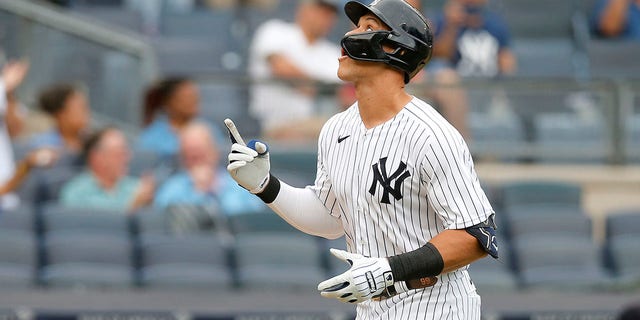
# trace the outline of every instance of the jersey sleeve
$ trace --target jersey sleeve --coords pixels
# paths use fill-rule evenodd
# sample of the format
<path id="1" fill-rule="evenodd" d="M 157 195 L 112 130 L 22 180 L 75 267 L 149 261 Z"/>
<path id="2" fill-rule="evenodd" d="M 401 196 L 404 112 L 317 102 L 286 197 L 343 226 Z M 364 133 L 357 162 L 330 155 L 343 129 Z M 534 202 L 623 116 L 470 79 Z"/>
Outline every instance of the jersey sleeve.
<path id="1" fill-rule="evenodd" d="M 426 184 L 428 198 L 434 210 L 442 221 L 446 229 L 464 229 L 475 225 L 487 220 L 494 212 L 481 186 L 473 165 L 472 159 L 469 151 L 461 137 L 454 142 L 443 138 L 430 140 L 426 148 L 421 170 Z"/>
<path id="2" fill-rule="evenodd" d="M 325 147 L 324 142 L 326 141 L 327 131 L 327 125 L 325 125 L 321 131 L 318 143 L 318 149 L 317 172 L 316 179 L 314 185 L 310 187 L 314 190 L 317 196 L 332 216 L 339 218 L 341 215 L 335 194 L 334 195 L 332 182 L 327 172 L 325 165 Z"/>

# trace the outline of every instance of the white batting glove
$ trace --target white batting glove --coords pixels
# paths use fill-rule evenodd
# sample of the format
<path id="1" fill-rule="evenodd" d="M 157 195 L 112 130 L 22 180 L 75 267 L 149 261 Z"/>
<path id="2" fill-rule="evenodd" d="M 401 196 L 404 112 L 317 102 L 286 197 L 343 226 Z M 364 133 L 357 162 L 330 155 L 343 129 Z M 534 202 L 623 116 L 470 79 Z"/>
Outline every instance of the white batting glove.
<path id="1" fill-rule="evenodd" d="M 323 297 L 334 298 L 346 303 L 359 303 L 380 295 L 390 286 L 394 284 L 393 275 L 387 258 L 369 258 L 359 254 L 351 253 L 345 251 L 331 248 L 330 251 L 334 256 L 350 264 L 351 268 L 345 272 L 328 280 L 324 281 L 318 285 L 318 289 Z"/>
<path id="2" fill-rule="evenodd" d="M 269 181 L 270 173 L 270 164 L 267 144 L 253 140 L 246 144 L 240 135 L 232 120 L 225 119 L 225 124 L 228 128 L 233 145 L 228 156 L 229 163 L 227 169 L 231 176 L 238 184 L 252 193 L 256 194 L 262 192 Z"/>

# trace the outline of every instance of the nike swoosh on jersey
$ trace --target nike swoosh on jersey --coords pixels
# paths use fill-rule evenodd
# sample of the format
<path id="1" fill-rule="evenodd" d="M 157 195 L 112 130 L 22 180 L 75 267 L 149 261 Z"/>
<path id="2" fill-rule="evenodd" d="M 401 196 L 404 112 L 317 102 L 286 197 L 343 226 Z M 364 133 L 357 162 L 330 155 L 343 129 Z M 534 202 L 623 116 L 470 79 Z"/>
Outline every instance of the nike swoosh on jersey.
<path id="1" fill-rule="evenodd" d="M 340 143 L 342 142 L 349 137 L 351 136 L 349 135 L 342 137 L 338 137 L 337 142 Z"/>

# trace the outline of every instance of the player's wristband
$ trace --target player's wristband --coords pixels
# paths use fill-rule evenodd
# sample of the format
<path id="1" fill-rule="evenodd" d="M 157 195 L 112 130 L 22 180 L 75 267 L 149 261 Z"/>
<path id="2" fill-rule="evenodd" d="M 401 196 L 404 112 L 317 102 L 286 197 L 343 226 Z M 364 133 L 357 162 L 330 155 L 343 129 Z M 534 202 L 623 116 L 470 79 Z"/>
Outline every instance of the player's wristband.
<path id="1" fill-rule="evenodd" d="M 280 190 L 280 180 L 271 174 L 269 176 L 269 180 L 266 185 L 262 192 L 256 194 L 261 200 L 267 204 L 272 203 L 276 198 Z"/>
<path id="2" fill-rule="evenodd" d="M 437 276 L 441 273 L 444 268 L 444 261 L 438 249 L 432 243 L 427 243 L 426 245 L 413 251 L 389 257 L 388 259 L 395 281 L 406 281 Z"/>

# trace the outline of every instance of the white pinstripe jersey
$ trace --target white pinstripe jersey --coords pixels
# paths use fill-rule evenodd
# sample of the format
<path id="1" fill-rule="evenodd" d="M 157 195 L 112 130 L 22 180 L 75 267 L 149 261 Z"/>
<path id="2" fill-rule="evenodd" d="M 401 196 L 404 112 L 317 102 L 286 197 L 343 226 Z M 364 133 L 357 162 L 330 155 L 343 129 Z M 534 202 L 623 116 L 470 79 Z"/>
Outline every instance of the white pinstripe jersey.
<path id="1" fill-rule="evenodd" d="M 381 125 L 366 129 L 360 118 L 357 103 L 345 111 L 332 117 L 324 126 L 320 135 L 318 149 L 318 170 L 314 190 L 331 214 L 341 219 L 344 228 L 349 251 L 372 257 L 386 257 L 411 251 L 423 246 L 434 236 L 446 229 L 463 229 L 487 220 L 493 211 L 479 183 L 468 148 L 461 135 L 439 114 L 428 104 L 414 97 L 396 116 Z M 480 300 L 469 278 L 466 266 L 455 271 L 439 276 L 439 281 L 434 287 L 410 291 L 380 302 L 370 301 L 358 305 L 358 319 L 480 319 Z"/>

